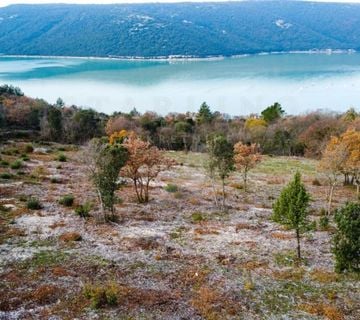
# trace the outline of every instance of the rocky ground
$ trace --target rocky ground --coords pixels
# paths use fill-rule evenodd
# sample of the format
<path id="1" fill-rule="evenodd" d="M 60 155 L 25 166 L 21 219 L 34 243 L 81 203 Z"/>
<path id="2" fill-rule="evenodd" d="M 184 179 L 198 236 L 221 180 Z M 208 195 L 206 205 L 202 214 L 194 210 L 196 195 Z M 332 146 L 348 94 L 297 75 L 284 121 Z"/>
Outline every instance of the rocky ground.
<path id="1" fill-rule="evenodd" d="M 324 230 L 319 227 L 321 209 L 325 207 L 326 181 L 316 170 L 317 163 L 313 160 L 283 157 L 273 158 L 267 157 L 250 175 L 250 190 L 245 194 L 239 174 L 232 175 L 227 187 L 228 212 L 222 212 L 214 206 L 212 187 L 203 170 L 204 155 L 171 152 L 167 155 L 176 159 L 180 165 L 165 173 L 151 186 L 151 201 L 145 205 L 137 205 L 131 183 L 118 191 L 123 203 L 117 205 L 118 222 L 99 224 L 94 217 L 98 211 L 95 193 L 87 178 L 85 169 L 80 160 L 81 151 L 71 146 L 50 145 L 38 146 L 25 157 L 26 143 L 10 142 L 2 146 L 0 180 L 0 319 L 332 319 L 360 319 L 360 289 L 358 275 L 335 275 L 331 248 L 332 224 Z M 296 170 L 300 171 L 312 197 L 310 218 L 318 225 L 302 238 L 303 262 L 299 265 L 296 261 L 294 232 L 286 230 L 270 220 L 272 203 Z M 355 198 L 355 190 L 339 186 L 335 195 L 335 207 Z M 93 203 L 89 218 L 82 218 L 75 214 L 74 207 L 87 201 Z M 76 203 L 70 208 L 59 204 L 59 198 L 72 193 Z M 27 209 L 26 202 L 30 197 L 38 198 L 42 206 L 39 210 Z M 22 155 L 24 159 L 20 168 L 11 168 L 11 164 Z M 59 152 L 67 157 L 67 162 L 59 162 Z"/>

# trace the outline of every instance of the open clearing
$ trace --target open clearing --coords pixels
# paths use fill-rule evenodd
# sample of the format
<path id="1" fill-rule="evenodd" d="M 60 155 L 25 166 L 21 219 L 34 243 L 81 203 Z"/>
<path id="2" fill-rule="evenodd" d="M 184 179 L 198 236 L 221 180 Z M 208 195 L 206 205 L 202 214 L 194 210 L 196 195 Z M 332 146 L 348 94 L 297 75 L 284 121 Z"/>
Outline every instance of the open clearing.
<path id="1" fill-rule="evenodd" d="M 131 183 L 127 184 L 118 191 L 123 201 L 117 205 L 118 222 L 98 225 L 93 217 L 98 209 L 95 193 L 86 176 L 85 169 L 79 160 L 80 151 L 73 147 L 50 144 L 34 150 L 20 169 L 0 168 L 0 173 L 8 172 L 13 175 L 8 179 L 0 179 L 0 319 L 234 319 L 360 319 L 360 280 L 353 275 L 335 275 L 331 247 L 332 222 L 327 230 L 315 230 L 306 234 L 302 240 L 304 260 L 301 266 L 295 263 L 295 234 L 270 221 L 272 203 L 296 170 L 300 170 L 308 190 L 312 195 L 311 220 L 318 222 L 326 200 L 326 179 L 316 173 L 317 161 L 300 158 L 265 157 L 260 165 L 250 173 L 249 193 L 242 191 L 242 181 L 239 174 L 233 174 L 226 188 L 228 212 L 220 212 L 214 205 L 212 188 L 203 168 L 204 154 L 169 152 L 169 156 L 177 160 L 179 165 L 161 175 L 151 187 L 151 201 L 145 205 L 137 204 Z M 65 207 L 59 204 L 59 199 L 66 194 L 74 195 L 75 203 L 94 202 L 90 218 L 85 219 L 75 215 L 73 207 Z M 335 207 L 355 199 L 355 190 L 339 186 L 335 193 Z M 23 148 L 23 142 L 13 142 L 4 146 L 2 159 L 10 163 L 19 157 L 14 150 Z M 30 197 L 37 197 L 42 205 L 41 210 L 28 210 L 25 201 Z M 67 158 L 66 163 L 55 160 L 60 148 Z M 176 185 L 174 192 L 165 191 L 168 184 Z M 117 303 L 109 303 L 109 296 L 115 296 Z M 320 186 L 313 183 L 315 178 L 319 180 Z"/>

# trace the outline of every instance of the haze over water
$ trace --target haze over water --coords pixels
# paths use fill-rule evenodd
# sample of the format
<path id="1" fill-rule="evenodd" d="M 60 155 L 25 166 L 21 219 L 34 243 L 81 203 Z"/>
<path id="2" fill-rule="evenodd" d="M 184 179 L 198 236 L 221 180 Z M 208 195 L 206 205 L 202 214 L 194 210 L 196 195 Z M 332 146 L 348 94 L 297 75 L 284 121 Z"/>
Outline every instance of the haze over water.
<path id="1" fill-rule="evenodd" d="M 29 96 L 43 98 L 53 104 L 59 96 L 63 98 L 67 105 L 74 104 L 95 109 L 107 113 L 115 111 L 129 111 L 134 107 L 143 112 L 147 110 L 156 111 L 160 113 L 194 111 L 198 110 L 200 104 L 205 101 L 215 110 L 233 115 L 243 115 L 259 112 L 275 101 L 281 102 L 288 114 L 298 114 L 312 110 L 323 109 L 337 111 L 344 111 L 351 107 L 358 107 L 360 103 L 360 54 L 294 54 L 260 55 L 219 60 L 175 61 L 136 61 L 71 58 L 30 58 L 0 57 L 0 82 L 18 86 Z"/>

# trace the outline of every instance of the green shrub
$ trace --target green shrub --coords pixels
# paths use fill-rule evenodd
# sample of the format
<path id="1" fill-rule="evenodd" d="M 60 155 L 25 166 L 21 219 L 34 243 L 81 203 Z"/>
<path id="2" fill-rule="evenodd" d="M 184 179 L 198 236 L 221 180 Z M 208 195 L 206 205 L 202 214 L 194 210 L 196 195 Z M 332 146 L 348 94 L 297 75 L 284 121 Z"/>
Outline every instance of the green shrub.
<path id="1" fill-rule="evenodd" d="M 27 200 L 27 208 L 31 210 L 38 210 L 42 208 L 42 207 L 39 200 L 36 198 L 31 198 Z"/>
<path id="2" fill-rule="evenodd" d="M 328 229 L 329 227 L 329 220 L 328 216 L 324 215 L 320 217 L 319 222 L 319 229 L 323 231 Z"/>
<path id="3" fill-rule="evenodd" d="M 178 191 L 178 186 L 174 184 L 166 184 L 168 185 L 164 187 L 165 191 L 169 192 L 170 193 L 174 193 Z"/>
<path id="4" fill-rule="evenodd" d="M 56 177 L 51 177 L 50 182 L 54 184 L 62 183 L 61 182 L 61 180 Z"/>
<path id="5" fill-rule="evenodd" d="M 8 148 L 2 151 L 3 154 L 8 155 L 16 155 L 20 153 L 18 149 L 13 147 L 9 147 L 11 148 Z"/>
<path id="6" fill-rule="evenodd" d="M 360 272 L 360 203 L 348 203 L 343 207 L 335 212 L 335 220 L 337 227 L 336 233 L 333 238 L 333 252 L 335 255 L 335 270 L 340 273 L 345 271 L 354 272 Z"/>
<path id="7" fill-rule="evenodd" d="M 16 169 L 20 169 L 23 165 L 22 161 L 19 159 L 17 160 L 16 160 L 12 163 L 10 164 L 10 168 L 16 170 Z"/>
<path id="8" fill-rule="evenodd" d="M 1 166 L 5 167 L 9 166 L 9 162 L 4 160 L 1 160 L 0 163 Z"/>
<path id="9" fill-rule="evenodd" d="M 87 202 L 83 204 L 76 207 L 75 209 L 75 213 L 81 217 L 86 218 L 90 216 L 91 204 Z"/>
<path id="10" fill-rule="evenodd" d="M 57 158 L 58 161 L 62 162 L 66 162 L 67 161 L 67 157 L 64 155 L 66 154 L 60 153 Z"/>
<path id="11" fill-rule="evenodd" d="M 0 173 L 0 178 L 3 179 L 8 180 L 12 178 L 13 176 L 13 175 L 7 172 L 2 172 L 4 173 Z"/>
<path id="12" fill-rule="evenodd" d="M 202 213 L 198 212 L 194 212 L 191 216 L 192 221 L 195 222 L 200 222 L 206 220 L 203 216 Z"/>
<path id="13" fill-rule="evenodd" d="M 60 204 L 67 207 L 71 207 L 73 205 L 74 201 L 74 196 L 69 194 L 64 196 L 59 200 L 59 204 Z"/>
<path id="14" fill-rule="evenodd" d="M 22 154 L 21 156 L 21 160 L 24 161 L 29 161 L 30 159 L 28 155 L 26 154 Z"/>
<path id="15" fill-rule="evenodd" d="M 108 306 L 116 306 L 118 303 L 118 297 L 120 294 L 120 287 L 115 283 L 108 283 L 104 285 L 85 285 L 83 292 L 84 296 L 91 301 L 91 306 L 96 309 Z"/>
<path id="16" fill-rule="evenodd" d="M 25 152 L 28 153 L 32 153 L 34 150 L 33 146 L 31 145 L 33 144 L 27 144 L 25 147 Z"/>

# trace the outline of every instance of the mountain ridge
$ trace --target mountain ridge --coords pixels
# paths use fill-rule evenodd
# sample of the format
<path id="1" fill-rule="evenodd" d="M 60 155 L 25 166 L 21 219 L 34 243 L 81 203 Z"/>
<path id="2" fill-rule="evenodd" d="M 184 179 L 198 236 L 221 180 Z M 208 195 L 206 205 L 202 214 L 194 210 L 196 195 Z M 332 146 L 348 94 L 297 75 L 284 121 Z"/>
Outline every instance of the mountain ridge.
<path id="1" fill-rule="evenodd" d="M 0 53 L 7 55 L 16 55 L 88 57 L 136 57 L 149 58 L 179 56 L 197 58 L 219 56 L 231 56 L 269 52 L 307 51 L 332 49 L 347 50 L 360 50 L 360 42 L 360 5 L 353 4 L 320 3 L 310 2 L 246 1 L 225 3 L 121 4 L 93 4 L 87 5 L 59 4 L 16 5 L 0 8 Z"/>

